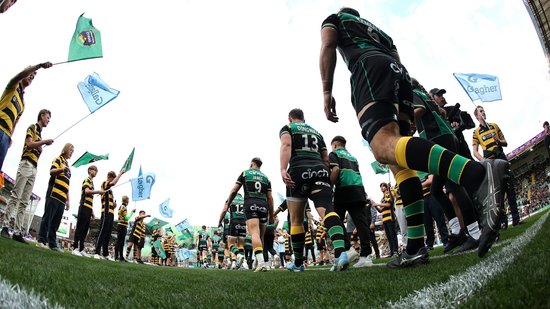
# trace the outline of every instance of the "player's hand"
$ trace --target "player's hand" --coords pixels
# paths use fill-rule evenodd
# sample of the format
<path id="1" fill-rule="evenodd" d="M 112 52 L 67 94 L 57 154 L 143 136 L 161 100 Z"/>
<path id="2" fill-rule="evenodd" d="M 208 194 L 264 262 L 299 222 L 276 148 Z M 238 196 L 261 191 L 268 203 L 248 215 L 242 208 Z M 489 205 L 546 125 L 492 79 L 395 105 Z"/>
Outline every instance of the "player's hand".
<path id="1" fill-rule="evenodd" d="M 324 109 L 326 117 L 329 121 L 336 123 L 339 119 L 336 112 L 336 102 L 334 98 L 330 92 L 325 92 L 324 95 Z"/>
<path id="2" fill-rule="evenodd" d="M 375 229 L 375 225 L 374 224 L 370 224 L 370 229 L 373 230 Z"/>
<path id="3" fill-rule="evenodd" d="M 42 68 L 44 68 L 46 69 L 52 67 L 53 65 L 52 63 L 48 61 L 49 62 L 45 62 L 38 65 Z"/>
<path id="4" fill-rule="evenodd" d="M 286 186 L 287 186 L 290 188 L 294 188 L 295 184 L 291 177 L 286 170 L 281 170 L 281 173 L 282 179 Z"/>

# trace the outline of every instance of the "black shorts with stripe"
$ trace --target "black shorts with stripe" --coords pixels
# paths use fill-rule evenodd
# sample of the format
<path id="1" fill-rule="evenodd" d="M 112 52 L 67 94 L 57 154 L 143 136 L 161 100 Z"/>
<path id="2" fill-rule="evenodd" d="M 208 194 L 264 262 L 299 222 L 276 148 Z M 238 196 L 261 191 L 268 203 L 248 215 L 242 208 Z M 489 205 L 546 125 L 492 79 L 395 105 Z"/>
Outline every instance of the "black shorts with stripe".
<path id="1" fill-rule="evenodd" d="M 374 52 L 366 54 L 358 60 L 351 73 L 352 95 L 352 102 L 357 114 L 368 104 L 372 102 L 379 102 L 368 108 L 369 112 L 365 112 L 359 121 L 362 128 L 363 137 L 370 142 L 379 129 L 391 121 L 397 121 L 397 115 L 400 113 L 406 113 L 412 120 L 414 115 L 413 100 L 413 95 L 411 83 L 411 79 L 405 67 L 394 58 L 386 54 Z"/>
<path id="2" fill-rule="evenodd" d="M 237 219 L 232 219 L 230 222 L 230 236 L 237 237 L 245 237 L 246 235 L 246 224 L 245 220 Z"/>

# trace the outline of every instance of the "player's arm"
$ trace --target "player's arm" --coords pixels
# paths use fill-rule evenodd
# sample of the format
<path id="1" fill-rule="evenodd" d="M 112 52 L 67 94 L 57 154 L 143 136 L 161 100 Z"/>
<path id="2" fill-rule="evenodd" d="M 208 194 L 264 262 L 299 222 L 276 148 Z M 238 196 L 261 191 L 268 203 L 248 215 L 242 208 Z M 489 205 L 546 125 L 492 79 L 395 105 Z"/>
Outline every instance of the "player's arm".
<path id="1" fill-rule="evenodd" d="M 40 69 L 41 68 L 49 68 L 53 65 L 52 64 L 51 62 L 46 62 L 35 65 L 27 67 L 11 79 L 7 86 L 7 88 L 13 88 L 24 79 L 25 79 L 36 73 L 36 71 Z"/>
<path id="2" fill-rule="evenodd" d="M 229 204 L 227 202 L 225 203 L 219 218 L 218 226 L 222 226 L 222 223 L 229 206 L 228 206 Z"/>
<path id="3" fill-rule="evenodd" d="M 333 81 L 335 69 L 337 61 L 337 56 L 336 51 L 338 39 L 338 31 L 332 26 L 324 26 L 321 31 L 321 46 L 319 63 L 321 76 L 324 102 L 324 108 L 325 114 L 328 120 L 336 123 L 338 120 L 335 107 L 336 103 L 332 95 Z"/>
<path id="4" fill-rule="evenodd" d="M 495 139 L 501 147 L 506 147 L 508 144 L 502 132 L 498 126 L 498 125 L 495 124 L 495 128 L 496 134 Z"/>
<path id="5" fill-rule="evenodd" d="M 273 224 L 275 221 L 275 217 L 274 212 L 272 191 L 270 189 L 267 194 L 268 213 L 268 222 L 269 224 Z"/>
<path id="6" fill-rule="evenodd" d="M 287 167 L 288 167 L 291 156 L 292 140 L 291 135 L 287 133 L 283 133 L 280 137 L 281 144 L 280 149 L 280 171 L 283 181 L 287 186 L 292 187 L 294 186 L 294 183 L 287 171 Z"/>
<path id="7" fill-rule="evenodd" d="M 431 175 L 428 175 L 428 176 L 424 182 L 422 182 L 422 187 L 423 189 L 428 188 L 431 186 L 433 179 L 433 175 L 429 174 Z"/>
<path id="8" fill-rule="evenodd" d="M 329 154 L 330 174 L 330 180 L 332 185 L 336 185 L 339 178 L 340 169 L 337 157 L 334 152 L 333 152 Z"/>
<path id="9" fill-rule="evenodd" d="M 479 144 L 475 143 L 472 146 L 473 153 L 475 158 L 479 160 L 479 161 L 483 161 L 484 159 L 484 158 L 479 152 Z"/>
<path id="10" fill-rule="evenodd" d="M 121 177 L 126 171 L 126 169 L 124 168 L 122 169 L 121 169 L 119 173 L 110 183 L 111 187 L 112 186 L 116 185 L 119 180 Z"/>

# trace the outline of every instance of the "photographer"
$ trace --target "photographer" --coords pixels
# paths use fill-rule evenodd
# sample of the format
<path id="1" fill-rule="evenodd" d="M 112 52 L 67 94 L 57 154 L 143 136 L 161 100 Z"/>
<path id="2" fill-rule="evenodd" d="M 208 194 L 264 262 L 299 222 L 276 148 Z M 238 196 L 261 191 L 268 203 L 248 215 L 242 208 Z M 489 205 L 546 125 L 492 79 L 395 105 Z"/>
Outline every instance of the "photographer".
<path id="1" fill-rule="evenodd" d="M 458 140 L 458 147 L 459 145 L 458 153 L 467 158 L 473 160 L 470 150 L 467 143 L 464 138 L 463 131 L 475 128 L 476 125 L 470 115 L 466 112 L 460 110 L 460 103 L 457 103 L 453 106 L 445 106 L 447 102 L 444 96 L 447 90 L 443 89 L 434 88 L 430 90 L 430 94 L 438 106 L 446 112 L 442 113 L 442 114 L 451 125 Z"/>

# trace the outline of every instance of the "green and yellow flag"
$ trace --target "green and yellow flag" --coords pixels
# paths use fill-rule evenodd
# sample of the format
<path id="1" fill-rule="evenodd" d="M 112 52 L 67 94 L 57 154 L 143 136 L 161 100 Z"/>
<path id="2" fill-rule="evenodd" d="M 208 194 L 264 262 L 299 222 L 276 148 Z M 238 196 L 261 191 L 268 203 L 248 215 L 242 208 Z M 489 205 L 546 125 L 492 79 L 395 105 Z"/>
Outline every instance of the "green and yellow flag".
<path id="1" fill-rule="evenodd" d="M 134 147 L 128 158 L 125 162 L 122 168 L 125 169 L 125 172 L 128 172 L 131 168 L 133 160 L 135 149 L 135 147 Z"/>
<path id="2" fill-rule="evenodd" d="M 92 20 L 83 16 L 84 12 L 77 20 L 76 28 L 70 43 L 68 59 L 68 62 L 102 57 L 102 44 L 100 31 L 92 25 Z"/>
<path id="3" fill-rule="evenodd" d="M 82 156 L 73 163 L 72 167 L 77 167 L 95 162 L 101 160 L 106 160 L 109 158 L 109 154 L 103 155 L 95 155 L 86 151 Z"/>
<path id="4" fill-rule="evenodd" d="M 386 164 L 382 164 L 376 161 L 375 161 L 371 163 L 371 166 L 376 174 L 385 174 L 389 172 L 389 166 Z"/>

